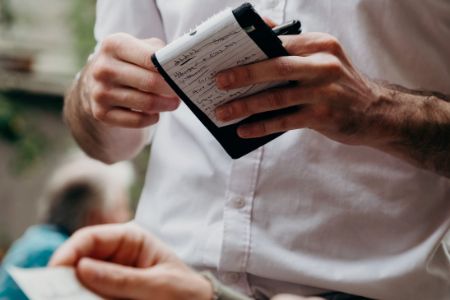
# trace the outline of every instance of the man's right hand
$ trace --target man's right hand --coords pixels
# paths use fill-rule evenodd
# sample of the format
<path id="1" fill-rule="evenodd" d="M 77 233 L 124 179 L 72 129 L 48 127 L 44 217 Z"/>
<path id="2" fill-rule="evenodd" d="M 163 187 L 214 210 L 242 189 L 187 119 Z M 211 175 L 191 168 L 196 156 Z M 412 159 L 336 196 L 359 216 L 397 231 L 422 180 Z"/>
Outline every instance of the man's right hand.
<path id="1" fill-rule="evenodd" d="M 82 109 L 96 120 L 115 127 L 136 128 L 142 128 L 154 124 L 158 121 L 160 112 L 175 110 L 179 105 L 179 99 L 156 70 L 151 60 L 151 55 L 157 50 L 164 46 L 164 42 L 158 39 L 139 40 L 127 34 L 119 33 L 107 37 L 102 43 L 99 50 L 93 57 L 85 69 L 81 78 L 80 97 Z"/>

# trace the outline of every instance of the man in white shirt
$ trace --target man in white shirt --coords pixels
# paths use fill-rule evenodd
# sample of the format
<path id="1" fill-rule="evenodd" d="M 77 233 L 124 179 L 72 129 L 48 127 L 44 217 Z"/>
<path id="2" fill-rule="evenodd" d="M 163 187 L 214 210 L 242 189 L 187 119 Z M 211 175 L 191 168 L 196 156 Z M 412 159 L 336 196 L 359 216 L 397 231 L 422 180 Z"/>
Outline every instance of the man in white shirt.
<path id="1" fill-rule="evenodd" d="M 217 117 L 227 120 L 288 106 L 299 106 L 296 113 L 238 129 L 239 135 L 249 138 L 289 129 L 284 135 L 238 160 L 230 159 L 210 134 L 172 91 L 156 71 L 150 59 L 152 53 L 210 16 L 228 6 L 237 6 L 242 1 L 172 0 L 98 0 L 96 32 L 99 48 L 74 84 L 65 104 L 65 116 L 79 145 L 91 156 L 110 163 L 134 157 L 151 138 L 153 144 L 147 179 L 135 222 L 158 236 L 171 247 L 182 260 L 197 269 L 209 269 L 224 283 L 252 297 L 263 299 L 282 292 L 304 295 L 316 295 L 334 291 L 382 299 L 450 299 L 450 267 L 448 251 L 442 241 L 450 226 L 450 102 L 450 42 L 450 3 L 445 0 L 410 1 L 406 0 L 356 0 L 352 1 L 306 0 L 253 1 L 258 11 L 278 23 L 295 18 L 303 21 L 305 33 L 297 37 L 283 37 L 284 46 L 291 55 L 225 72 L 217 76 L 217 85 L 225 89 L 266 81 L 288 80 L 300 82 L 296 87 L 284 88 L 236 101 L 217 110 Z"/>

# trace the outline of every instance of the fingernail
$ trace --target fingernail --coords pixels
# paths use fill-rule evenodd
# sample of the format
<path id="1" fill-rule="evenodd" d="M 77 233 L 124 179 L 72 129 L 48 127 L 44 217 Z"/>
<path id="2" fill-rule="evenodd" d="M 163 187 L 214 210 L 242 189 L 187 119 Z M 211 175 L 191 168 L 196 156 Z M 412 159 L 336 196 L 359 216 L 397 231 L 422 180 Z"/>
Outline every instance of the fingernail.
<path id="1" fill-rule="evenodd" d="M 175 99 L 171 99 L 169 104 L 169 108 L 174 110 L 174 109 L 178 108 L 179 104 L 180 104 L 180 100 L 177 98 Z"/>
<path id="2" fill-rule="evenodd" d="M 222 121 L 226 121 L 231 119 L 232 117 L 232 113 L 230 108 L 226 106 L 224 107 L 220 107 L 216 109 L 215 113 L 217 118 Z"/>
<path id="3" fill-rule="evenodd" d="M 101 277 L 101 270 L 97 269 L 94 264 L 93 260 L 89 258 L 82 258 L 79 262 L 77 267 L 82 277 L 90 279 L 97 279 Z"/>
<path id="4" fill-rule="evenodd" d="M 217 86 L 222 89 L 224 89 L 228 88 L 234 83 L 235 79 L 234 75 L 232 72 L 229 72 L 225 73 L 221 73 L 217 75 L 216 80 Z"/>

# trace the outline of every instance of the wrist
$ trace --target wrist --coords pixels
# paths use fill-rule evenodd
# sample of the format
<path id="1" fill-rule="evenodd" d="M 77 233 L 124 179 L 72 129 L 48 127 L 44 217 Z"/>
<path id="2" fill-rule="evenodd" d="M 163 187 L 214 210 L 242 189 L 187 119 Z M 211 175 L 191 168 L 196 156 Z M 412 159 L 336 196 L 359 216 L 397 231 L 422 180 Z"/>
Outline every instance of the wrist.
<path id="1" fill-rule="evenodd" d="M 373 110 L 378 114 L 378 118 L 371 118 L 373 124 L 379 128 L 379 135 L 370 146 L 395 156 L 416 166 L 434 171 L 450 178 L 448 164 L 446 165 L 448 149 L 450 149 L 450 144 L 447 138 L 450 126 L 450 104 L 447 96 L 435 92 L 415 91 L 397 85 L 381 83 L 378 104 L 373 106 Z"/>
<path id="2" fill-rule="evenodd" d="M 409 118 L 411 114 L 410 109 L 405 104 L 403 100 L 397 95 L 397 91 L 390 89 L 383 84 L 375 82 L 371 82 L 371 90 L 372 100 L 365 112 L 365 121 L 363 127 L 366 128 L 364 143 L 363 144 L 367 146 L 379 149 L 384 149 L 389 145 L 396 142 L 399 136 L 398 131 L 401 125 L 403 118 Z"/>
<path id="3" fill-rule="evenodd" d="M 217 293 L 216 288 L 214 284 L 206 274 L 200 273 L 201 274 L 196 274 L 199 278 L 199 287 L 198 289 L 201 293 L 200 299 L 209 300 L 217 300 Z"/>
<path id="4" fill-rule="evenodd" d="M 251 299 L 235 291 L 219 282 L 210 272 L 201 272 L 201 274 L 209 283 L 210 288 L 211 286 L 211 297 L 208 299 L 217 300 L 249 300 Z"/>

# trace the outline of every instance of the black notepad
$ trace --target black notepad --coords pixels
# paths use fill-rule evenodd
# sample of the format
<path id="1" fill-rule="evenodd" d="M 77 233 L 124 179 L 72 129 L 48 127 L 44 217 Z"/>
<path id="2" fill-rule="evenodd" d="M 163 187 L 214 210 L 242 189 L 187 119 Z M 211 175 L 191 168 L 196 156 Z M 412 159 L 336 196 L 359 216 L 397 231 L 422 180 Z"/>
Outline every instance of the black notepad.
<path id="1" fill-rule="evenodd" d="M 232 124 L 224 123 L 217 120 L 214 115 L 214 109 L 218 106 L 234 99 L 253 94 L 279 85 L 283 83 L 260 84 L 235 90 L 223 91 L 217 88 L 215 82 L 215 76 L 218 72 L 238 65 L 242 65 L 280 56 L 288 55 L 280 40 L 256 12 L 250 4 L 246 3 L 233 10 L 226 10 L 208 20 L 189 33 L 176 40 L 157 52 L 152 56 L 152 61 L 167 82 L 190 109 L 211 133 L 233 159 L 243 156 L 281 135 L 282 133 L 273 134 L 265 137 L 252 139 L 242 139 L 237 134 L 237 127 L 243 124 L 269 118 L 284 112 L 284 110 L 258 114 Z"/>

